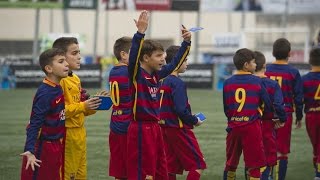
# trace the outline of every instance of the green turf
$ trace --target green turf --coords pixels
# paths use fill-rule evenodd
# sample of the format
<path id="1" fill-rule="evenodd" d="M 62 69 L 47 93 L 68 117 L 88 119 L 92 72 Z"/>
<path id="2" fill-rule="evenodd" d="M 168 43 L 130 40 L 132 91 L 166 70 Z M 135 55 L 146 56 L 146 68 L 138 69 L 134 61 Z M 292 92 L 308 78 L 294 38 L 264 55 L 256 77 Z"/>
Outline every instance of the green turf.
<path id="1" fill-rule="evenodd" d="M 0 91 L 0 97 L 1 101 L 0 106 L 0 157 L 1 161 L 0 168 L 0 180 L 19 180 L 21 164 L 21 159 L 18 154 L 22 152 L 25 139 L 25 128 L 29 118 L 32 100 L 35 90 L 22 90 Z M 203 112 L 207 117 L 206 122 L 202 125 L 194 130 L 204 154 L 208 167 L 205 171 L 201 179 L 212 180 L 217 180 L 222 179 L 225 157 L 225 130 L 226 122 L 222 108 L 222 102 L 221 93 L 207 90 L 189 90 L 189 97 L 193 112 Z M 109 152 L 108 148 L 109 118 L 109 112 L 101 111 L 87 119 L 86 125 L 87 129 L 88 163 L 88 180 L 113 179 L 108 176 L 108 160 Z M 287 175 L 287 180 L 308 180 L 313 179 L 314 175 L 312 165 L 312 148 L 306 133 L 305 128 L 298 130 L 293 130 L 292 141 L 292 152 L 289 159 L 289 165 Z M 238 179 L 244 179 L 243 172 L 243 164 L 241 160 L 237 175 Z M 184 175 L 177 179 L 185 179 Z M 96 90 L 90 90 L 92 94 Z"/>

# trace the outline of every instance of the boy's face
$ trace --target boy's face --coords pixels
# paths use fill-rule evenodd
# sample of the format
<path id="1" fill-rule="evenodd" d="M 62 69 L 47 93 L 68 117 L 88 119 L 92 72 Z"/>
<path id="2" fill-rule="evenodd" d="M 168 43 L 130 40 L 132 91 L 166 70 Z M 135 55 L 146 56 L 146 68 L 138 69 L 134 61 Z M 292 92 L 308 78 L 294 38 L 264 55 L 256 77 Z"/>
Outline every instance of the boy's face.
<path id="1" fill-rule="evenodd" d="M 79 46 L 78 44 L 71 44 L 70 46 L 69 44 L 66 54 L 66 61 L 67 61 L 69 65 L 69 69 L 72 70 L 76 70 L 80 69 L 80 62 L 81 58 Z"/>
<path id="2" fill-rule="evenodd" d="M 68 76 L 69 69 L 69 65 L 66 60 L 65 56 L 57 55 L 56 56 L 55 55 L 51 64 L 47 65 L 48 67 L 46 68 L 48 73 L 53 75 L 59 79 L 63 78 Z"/>
<path id="3" fill-rule="evenodd" d="M 249 72 L 254 73 L 256 68 L 256 66 L 255 59 L 253 59 L 250 61 L 245 63 L 244 66 L 244 70 Z"/>
<path id="4" fill-rule="evenodd" d="M 152 56 L 145 55 L 146 58 L 144 60 L 149 67 L 152 71 L 160 71 L 162 67 L 165 63 L 164 52 L 160 50 L 158 50 L 154 51 L 151 55 Z"/>
<path id="5" fill-rule="evenodd" d="M 186 71 L 188 63 L 187 60 L 189 59 L 186 58 L 183 62 L 179 69 L 178 68 L 178 73 L 184 73 Z"/>

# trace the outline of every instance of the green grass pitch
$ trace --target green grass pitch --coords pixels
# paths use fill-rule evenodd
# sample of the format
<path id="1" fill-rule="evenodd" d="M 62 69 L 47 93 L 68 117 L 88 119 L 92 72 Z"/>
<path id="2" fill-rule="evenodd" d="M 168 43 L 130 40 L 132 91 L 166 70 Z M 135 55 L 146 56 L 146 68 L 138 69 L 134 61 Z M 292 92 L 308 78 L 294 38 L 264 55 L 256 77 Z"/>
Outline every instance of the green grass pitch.
<path id="1" fill-rule="evenodd" d="M 0 143 L 0 180 L 16 180 L 20 178 L 21 158 L 18 154 L 22 153 L 25 140 L 25 127 L 29 120 L 30 111 L 32 100 L 36 89 L 28 89 L 22 90 L 21 89 L 8 91 L 0 91 Z M 207 163 L 208 169 L 204 171 L 203 175 L 201 179 L 212 180 L 221 180 L 225 161 L 225 140 L 226 134 L 225 130 L 226 124 L 226 119 L 223 112 L 222 99 L 222 93 L 211 90 L 188 90 L 189 98 L 193 113 L 202 112 L 208 117 L 203 125 L 194 129 Z M 87 138 L 88 180 L 97 180 L 112 179 L 108 174 L 109 151 L 108 146 L 109 123 L 110 111 L 101 111 L 87 118 L 86 122 L 87 134 Z M 293 129 L 292 134 L 291 155 L 290 153 L 287 175 L 287 180 L 311 180 L 314 176 L 312 165 L 312 148 L 304 127 L 299 130 Z M 243 163 L 241 160 L 237 173 L 237 179 L 244 179 L 243 172 Z M 96 90 L 91 89 L 90 92 L 95 94 Z M 177 178 L 179 179 L 185 179 L 185 175 Z"/>

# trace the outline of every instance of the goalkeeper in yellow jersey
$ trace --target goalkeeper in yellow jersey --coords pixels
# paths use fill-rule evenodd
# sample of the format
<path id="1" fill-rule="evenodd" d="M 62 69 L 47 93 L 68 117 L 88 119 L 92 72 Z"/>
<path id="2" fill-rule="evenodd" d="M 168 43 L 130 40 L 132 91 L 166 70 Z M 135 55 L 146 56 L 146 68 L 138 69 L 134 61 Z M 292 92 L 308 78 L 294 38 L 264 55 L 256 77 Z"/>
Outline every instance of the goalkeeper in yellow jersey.
<path id="1" fill-rule="evenodd" d="M 64 50 L 66 58 L 66 60 L 69 64 L 69 70 L 68 77 L 64 78 L 60 83 L 63 90 L 65 101 L 65 113 L 66 117 L 65 122 L 66 130 L 64 170 L 64 180 L 80 180 L 86 179 L 87 174 L 86 145 L 86 130 L 84 126 L 84 117 L 95 113 L 95 109 L 101 104 L 101 100 L 96 97 L 90 99 L 82 91 L 80 78 L 71 71 L 80 69 L 80 61 L 81 57 L 80 54 L 79 45 L 77 39 L 73 37 L 62 37 L 54 41 L 53 46 L 54 48 L 58 48 Z"/>

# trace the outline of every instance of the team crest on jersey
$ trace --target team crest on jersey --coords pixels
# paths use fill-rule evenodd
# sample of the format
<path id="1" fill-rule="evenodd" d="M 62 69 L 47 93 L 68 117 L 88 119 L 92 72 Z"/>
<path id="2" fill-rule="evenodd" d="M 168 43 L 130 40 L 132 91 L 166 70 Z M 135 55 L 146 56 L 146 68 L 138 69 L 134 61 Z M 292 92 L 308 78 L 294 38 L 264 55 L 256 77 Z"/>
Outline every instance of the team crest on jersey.
<path id="1" fill-rule="evenodd" d="M 60 121 L 64 121 L 65 119 L 65 110 L 64 109 L 60 111 L 59 116 Z"/>
<path id="2" fill-rule="evenodd" d="M 150 94 L 153 99 L 156 99 L 157 97 L 158 88 L 156 87 L 148 87 L 149 91 Z"/>

